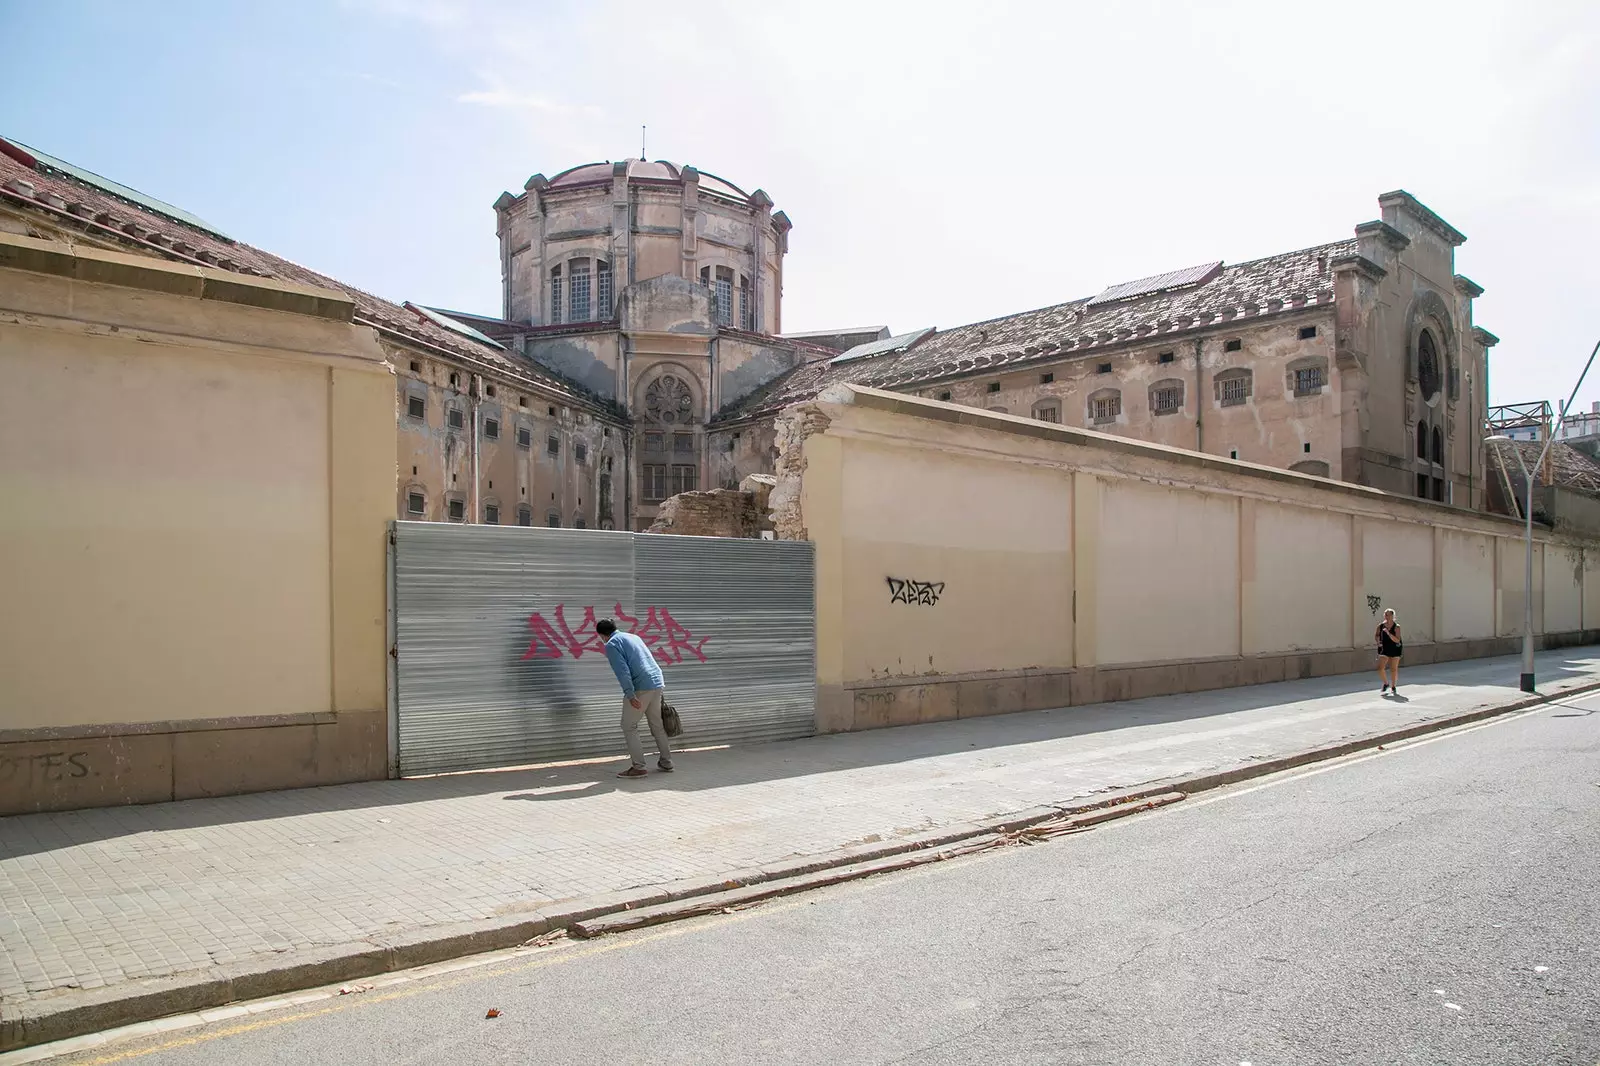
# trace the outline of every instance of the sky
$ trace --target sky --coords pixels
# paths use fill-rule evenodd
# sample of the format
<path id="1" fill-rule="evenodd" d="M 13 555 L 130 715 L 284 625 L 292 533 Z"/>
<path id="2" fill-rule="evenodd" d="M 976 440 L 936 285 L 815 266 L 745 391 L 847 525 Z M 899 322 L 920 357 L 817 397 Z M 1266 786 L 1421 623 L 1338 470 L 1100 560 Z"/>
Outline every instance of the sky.
<path id="1" fill-rule="evenodd" d="M 274 0 L 0 0 L 0 133 L 183 207 L 235 237 L 387 298 L 499 315 L 499 262 L 491 204 L 502 191 L 588 161 L 636 157 L 645 125 L 647 153 L 765 190 L 794 223 L 785 269 L 784 329 L 951 326 L 1091 295 L 1110 284 L 1217 259 L 1236 262 L 1350 236 L 1356 224 L 1379 216 L 1378 194 L 1403 187 L 1467 235 L 1456 269 L 1485 287 L 1475 321 L 1503 340 L 1491 357 L 1492 403 L 1565 399 L 1600 335 L 1600 268 L 1600 4 L 1562 0 L 1354 0 L 1318 5 L 1232 0 L 1186 3 L 707 0 L 681 4 L 626 0 Z M 1580 389 L 1579 406 L 1600 400 L 1600 366 Z"/>

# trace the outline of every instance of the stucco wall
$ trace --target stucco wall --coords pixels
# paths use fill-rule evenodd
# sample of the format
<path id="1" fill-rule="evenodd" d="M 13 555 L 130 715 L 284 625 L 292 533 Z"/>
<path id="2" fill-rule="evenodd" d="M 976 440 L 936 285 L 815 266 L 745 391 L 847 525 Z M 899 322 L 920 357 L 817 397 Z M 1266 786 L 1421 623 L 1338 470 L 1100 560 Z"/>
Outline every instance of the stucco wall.
<path id="1" fill-rule="evenodd" d="M 834 386 L 779 420 L 779 483 L 772 496 L 781 536 L 803 535 L 817 543 L 819 727 L 826 731 L 1054 706 L 1372 668 L 1372 633 L 1384 608 L 1398 611 L 1411 664 L 1513 651 L 1521 631 L 1523 542 L 1516 523 L 1355 486 L 852 386 Z M 1599 544 L 1541 534 L 1535 573 L 1536 632 L 1572 636 L 1600 625 L 1583 603 L 1600 601 Z"/>
<path id="2" fill-rule="evenodd" d="M 0 270 L 0 553 L 0 583 L 7 589 L 0 633 L 0 813 L 213 794 L 380 776 L 385 770 L 384 530 L 393 508 L 395 476 L 394 384 L 372 331 L 334 318 L 267 310 L 199 297 L 205 271 L 84 251 L 50 253 L 38 270 Z M 114 284 L 90 284 L 72 275 L 91 268 Z M 228 277 L 227 285 L 272 289 L 276 283 Z"/>

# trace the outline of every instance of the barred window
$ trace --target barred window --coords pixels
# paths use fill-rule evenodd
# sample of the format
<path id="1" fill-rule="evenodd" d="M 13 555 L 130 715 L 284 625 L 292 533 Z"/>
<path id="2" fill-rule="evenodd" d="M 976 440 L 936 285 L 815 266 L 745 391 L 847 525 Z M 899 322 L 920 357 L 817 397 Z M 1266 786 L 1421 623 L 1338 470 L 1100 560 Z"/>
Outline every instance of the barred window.
<path id="1" fill-rule="evenodd" d="M 486 524 L 499 524 L 500 520 L 500 507 L 496 504 L 485 504 L 484 520 Z"/>
<path id="2" fill-rule="evenodd" d="M 1297 396 L 1319 393 L 1325 384 L 1323 368 L 1319 365 L 1294 369 L 1294 391 Z"/>
<path id="3" fill-rule="evenodd" d="M 561 516 L 559 512 L 552 510 L 547 513 L 547 527 L 552 528 L 561 528 Z"/>
<path id="4" fill-rule="evenodd" d="M 426 408 L 426 402 L 424 397 L 413 395 L 408 398 L 408 413 L 409 417 L 419 420 L 425 418 Z"/>
<path id="5" fill-rule="evenodd" d="M 550 279 L 550 324 L 559 324 L 563 322 L 563 291 L 561 271 L 561 266 L 552 267 Z"/>
<path id="6" fill-rule="evenodd" d="M 425 512 L 425 496 L 421 493 L 413 492 L 408 494 L 407 501 L 407 513 L 412 516 L 422 516 Z"/>
<path id="7" fill-rule="evenodd" d="M 591 275 L 586 261 L 577 261 L 572 264 L 572 272 L 569 281 L 570 288 L 569 303 L 569 321 L 574 322 L 582 322 L 590 320 Z"/>
<path id="8" fill-rule="evenodd" d="M 597 281 L 597 297 L 598 313 L 597 317 L 608 320 L 614 317 L 613 279 L 610 264 L 605 261 L 598 261 L 596 265 Z"/>
<path id="9" fill-rule="evenodd" d="M 695 450 L 694 445 L 694 436 L 690 433 L 674 433 L 673 438 L 673 452 L 678 455 L 693 455 Z"/>
<path id="10" fill-rule="evenodd" d="M 663 464 L 645 464 L 642 468 L 642 497 L 647 502 L 658 502 L 667 498 L 667 466 Z"/>
<path id="11" fill-rule="evenodd" d="M 1251 385 L 1252 379 L 1250 370 L 1241 368 L 1236 368 L 1222 371 L 1215 379 L 1216 398 L 1221 406 L 1230 406 L 1243 404 L 1249 399 L 1252 393 Z"/>
<path id="12" fill-rule="evenodd" d="M 483 423 L 483 431 L 485 439 L 494 440 L 498 440 L 500 435 L 500 424 L 498 420 L 493 418 L 486 418 Z"/>
<path id="13" fill-rule="evenodd" d="M 448 516 L 450 521 L 459 522 L 465 521 L 465 501 L 460 499 L 451 499 L 448 505 Z"/>
<path id="14" fill-rule="evenodd" d="M 1034 412 L 1034 418 L 1043 422 L 1060 424 L 1060 408 L 1058 404 L 1053 403 L 1044 403 L 1036 405 Z"/>
<path id="15" fill-rule="evenodd" d="M 697 469 L 695 465 L 680 464 L 672 466 L 671 477 L 671 487 L 673 495 L 683 492 L 692 492 L 697 490 L 698 484 Z"/>
<path id="16" fill-rule="evenodd" d="M 739 302 L 739 320 L 742 328 L 753 331 L 755 327 L 753 319 L 753 310 L 751 296 L 751 287 L 748 277 L 740 275 Z"/>
<path id="17" fill-rule="evenodd" d="M 644 434 L 644 449 L 649 452 L 656 453 L 664 451 L 664 433 L 655 431 L 649 431 Z"/>
<path id="18" fill-rule="evenodd" d="M 1151 388 L 1150 408 L 1153 414 L 1158 415 L 1176 413 L 1182 409 L 1184 400 L 1184 387 L 1182 382 L 1174 379 L 1158 382 Z"/>
<path id="19" fill-rule="evenodd" d="M 517 431 L 517 446 L 523 449 L 531 449 L 531 429 L 527 427 L 519 427 Z"/>
<path id="20" fill-rule="evenodd" d="M 458 408 L 452 408 L 448 411 L 447 420 L 449 428 L 454 429 L 462 429 L 464 426 L 464 416 L 462 410 Z"/>
<path id="21" fill-rule="evenodd" d="M 1107 424 L 1115 422 L 1121 413 L 1121 403 L 1120 390 L 1103 390 L 1090 397 L 1088 414 L 1095 424 Z"/>
<path id="22" fill-rule="evenodd" d="M 532 508 L 527 505 L 520 505 L 517 509 L 517 524 L 522 527 L 531 527 L 532 523 Z"/>

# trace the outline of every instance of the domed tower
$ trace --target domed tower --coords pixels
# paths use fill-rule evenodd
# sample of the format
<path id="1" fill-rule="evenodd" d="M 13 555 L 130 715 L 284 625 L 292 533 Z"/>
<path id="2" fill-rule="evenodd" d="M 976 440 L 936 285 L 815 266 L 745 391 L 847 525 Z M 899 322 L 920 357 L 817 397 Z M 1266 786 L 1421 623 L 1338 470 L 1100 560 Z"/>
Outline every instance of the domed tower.
<path id="1" fill-rule="evenodd" d="M 627 286 L 666 275 L 700 283 L 710 291 L 717 325 L 773 335 L 781 331 L 782 264 L 790 222 L 762 189 L 750 193 L 714 175 L 667 162 L 631 159 L 574 166 L 550 179 L 538 174 L 529 179 L 521 196 L 504 193 L 495 204 L 502 263 L 504 317 L 509 321 L 544 326 L 617 320 L 620 297 Z"/>
<path id="2" fill-rule="evenodd" d="M 628 413 L 624 466 L 616 471 L 631 528 L 647 527 L 666 499 L 682 492 L 727 485 L 738 471 L 727 461 L 728 447 L 712 454 L 709 426 L 718 412 L 806 358 L 799 346 L 780 338 L 782 274 L 790 223 L 761 189 L 749 193 L 722 178 L 672 163 L 634 159 L 577 166 L 548 179 L 535 174 L 521 195 L 503 194 L 495 204 L 502 265 L 504 314 L 524 355 Z"/>

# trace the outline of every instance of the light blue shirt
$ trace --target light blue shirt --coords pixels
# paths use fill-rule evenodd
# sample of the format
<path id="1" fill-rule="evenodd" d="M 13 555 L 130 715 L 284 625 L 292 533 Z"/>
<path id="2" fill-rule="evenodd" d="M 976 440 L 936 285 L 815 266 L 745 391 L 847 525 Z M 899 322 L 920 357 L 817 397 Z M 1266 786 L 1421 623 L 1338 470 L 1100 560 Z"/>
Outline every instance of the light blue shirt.
<path id="1" fill-rule="evenodd" d="M 618 631 L 605 642 L 605 654 L 623 690 L 625 699 L 633 699 L 638 691 L 656 690 L 665 687 L 661 670 L 648 646 L 634 634 Z"/>

